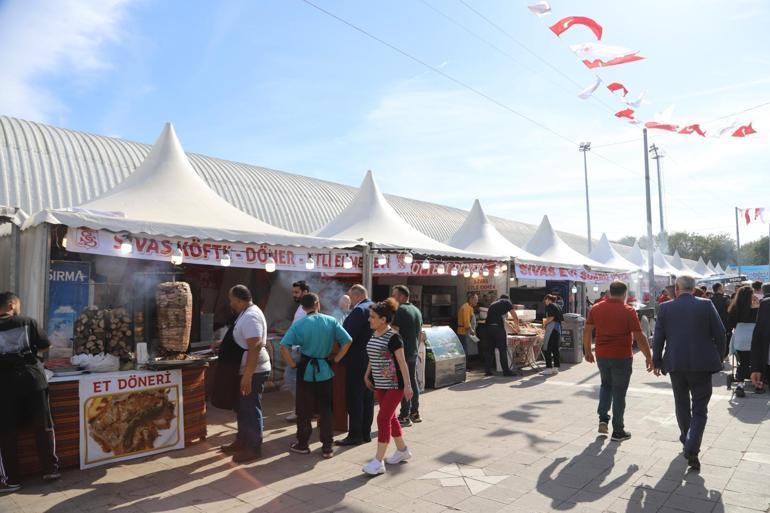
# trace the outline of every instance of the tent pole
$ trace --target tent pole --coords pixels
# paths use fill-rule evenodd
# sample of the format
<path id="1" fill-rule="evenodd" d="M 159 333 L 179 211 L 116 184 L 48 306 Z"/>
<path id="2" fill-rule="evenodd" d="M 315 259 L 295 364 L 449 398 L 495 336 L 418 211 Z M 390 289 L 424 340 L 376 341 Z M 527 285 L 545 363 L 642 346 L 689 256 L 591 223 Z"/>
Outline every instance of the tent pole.
<path id="1" fill-rule="evenodd" d="M 366 289 L 370 297 L 373 297 L 373 292 L 372 288 L 373 284 L 373 265 L 374 263 L 372 249 L 370 244 L 366 244 L 363 249 L 362 256 L 362 284 Z"/>
<path id="2" fill-rule="evenodd" d="M 646 194 L 646 215 L 647 219 L 648 255 L 648 268 L 649 292 L 657 315 L 658 305 L 656 298 L 655 289 L 654 264 L 654 243 L 652 225 L 651 195 L 650 186 L 650 174 L 649 165 L 648 146 L 647 129 L 644 127 L 643 132 L 645 180 Z"/>
<path id="3" fill-rule="evenodd" d="M 740 236 L 739 227 L 739 208 L 735 206 L 735 214 L 736 236 L 736 243 L 737 247 L 736 260 L 738 271 L 738 275 L 740 276 L 742 275 L 741 260 L 740 252 L 741 252 Z"/>

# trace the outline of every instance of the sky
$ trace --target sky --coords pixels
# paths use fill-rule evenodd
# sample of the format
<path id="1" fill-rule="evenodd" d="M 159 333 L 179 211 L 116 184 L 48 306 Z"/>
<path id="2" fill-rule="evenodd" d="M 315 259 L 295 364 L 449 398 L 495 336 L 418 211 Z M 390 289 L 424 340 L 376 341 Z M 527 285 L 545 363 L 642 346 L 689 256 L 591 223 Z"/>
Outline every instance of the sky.
<path id="1" fill-rule="evenodd" d="M 592 142 L 587 158 L 593 236 L 606 232 L 611 239 L 647 233 L 642 131 L 612 116 L 626 106 L 602 86 L 591 100 L 581 100 L 576 95 L 595 78 L 567 46 L 594 40 L 589 30 L 577 26 L 558 38 L 546 27 L 566 15 L 590 16 L 604 27 L 603 43 L 639 50 L 644 60 L 598 71 L 604 82 L 622 81 L 634 99 L 644 90 L 648 101 L 637 110 L 640 119 L 651 120 L 668 109 L 675 124 L 702 123 L 707 132 L 729 122 L 752 123 L 758 134 L 745 138 L 704 138 L 650 130 L 649 142 L 660 147 L 666 230 L 735 234 L 735 207 L 769 207 L 770 104 L 737 114 L 770 101 L 770 2 L 755 0 L 552 1 L 553 14 L 540 20 L 525 8 L 531 1 L 505 0 L 311 0 L 317 5 L 381 40 L 377 41 L 300 0 L 237 1 L 83 0 L 2 0 L 0 10 L 0 113 L 78 130 L 152 143 L 166 121 L 172 121 L 186 150 L 357 186 L 370 168 L 384 192 L 469 209 L 477 197 L 489 214 L 537 224 L 546 213 L 557 230 L 586 233 L 584 172 L 579 142 Z M 655 160 L 650 160 L 654 232 L 659 226 Z M 741 226 L 742 242 L 764 236 L 768 226 Z"/>

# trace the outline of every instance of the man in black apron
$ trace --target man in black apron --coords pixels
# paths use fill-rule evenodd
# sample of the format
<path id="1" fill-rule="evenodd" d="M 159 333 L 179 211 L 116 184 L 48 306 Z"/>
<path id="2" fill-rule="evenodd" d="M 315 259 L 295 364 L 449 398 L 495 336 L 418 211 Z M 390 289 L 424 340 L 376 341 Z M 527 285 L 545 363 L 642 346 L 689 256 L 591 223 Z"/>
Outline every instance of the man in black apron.
<path id="1" fill-rule="evenodd" d="M 260 458 L 263 433 L 262 394 L 271 369 L 269 357 L 265 347 L 266 335 L 266 322 L 262 311 L 253 303 L 250 291 L 244 285 L 237 285 L 229 291 L 230 306 L 237 316 L 233 326 L 229 328 L 220 345 L 212 403 L 216 407 L 235 410 L 237 414 L 238 431 L 235 442 L 221 448 L 222 452 L 233 455 L 233 462 L 244 463 Z"/>

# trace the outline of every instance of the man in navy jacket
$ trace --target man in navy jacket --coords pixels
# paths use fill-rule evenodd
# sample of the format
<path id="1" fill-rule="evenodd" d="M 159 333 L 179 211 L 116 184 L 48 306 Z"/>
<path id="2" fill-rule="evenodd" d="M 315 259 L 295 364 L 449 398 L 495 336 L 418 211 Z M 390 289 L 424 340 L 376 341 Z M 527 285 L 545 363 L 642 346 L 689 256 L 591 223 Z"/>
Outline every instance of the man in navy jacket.
<path id="1" fill-rule="evenodd" d="M 676 415 L 681 434 L 680 439 L 684 447 L 684 454 L 693 470 L 700 470 L 698 454 L 707 419 L 707 411 L 712 392 L 712 374 L 722 370 L 721 356 L 724 352 L 725 342 L 725 328 L 712 302 L 707 299 L 694 297 L 695 279 L 689 276 L 680 276 L 676 281 L 675 291 L 676 299 L 660 305 L 655 327 L 653 350 L 653 363 L 656 375 L 668 373 L 671 380 L 675 402 Z"/>
<path id="2" fill-rule="evenodd" d="M 751 368 L 752 372 L 751 379 L 759 393 L 763 390 L 763 381 L 770 377 L 770 283 L 765 283 L 762 287 L 764 298 L 761 300 L 752 339 L 751 352 Z"/>
<path id="3" fill-rule="evenodd" d="M 374 414 L 374 400 L 373 393 L 365 386 L 364 377 L 368 363 L 366 347 L 371 337 L 372 333 L 369 323 L 369 308 L 372 302 L 369 298 L 366 288 L 361 285 L 353 285 L 348 293 L 354 306 L 344 321 L 343 326 L 353 340 L 350 348 L 342 363 L 346 369 L 346 398 L 348 417 L 348 433 L 347 437 L 335 443 L 341 446 L 353 446 L 371 442 L 371 430 Z"/>

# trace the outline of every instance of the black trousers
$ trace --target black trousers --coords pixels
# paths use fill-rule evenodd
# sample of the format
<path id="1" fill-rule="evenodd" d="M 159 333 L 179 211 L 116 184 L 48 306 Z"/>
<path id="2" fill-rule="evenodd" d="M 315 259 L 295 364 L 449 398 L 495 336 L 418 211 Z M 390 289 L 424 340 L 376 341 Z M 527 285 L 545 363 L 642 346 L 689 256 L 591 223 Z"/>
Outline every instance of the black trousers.
<path id="1" fill-rule="evenodd" d="M 544 344 L 543 353 L 546 365 L 546 368 L 553 368 L 551 367 L 560 368 L 560 353 L 559 349 L 560 333 L 555 330 L 553 330 L 550 335 L 549 340 Z"/>
<path id="2" fill-rule="evenodd" d="M 712 374 L 708 372 L 669 372 L 674 395 L 676 416 L 680 431 L 680 439 L 686 452 L 698 454 L 707 421 L 708 406 L 712 393 Z"/>
<path id="3" fill-rule="evenodd" d="M 736 379 L 739 381 L 747 380 L 750 379 L 751 371 L 751 351 L 736 351 L 736 359 L 738 364 L 736 374 Z"/>
<path id="4" fill-rule="evenodd" d="M 307 447 L 313 430 L 311 421 L 316 410 L 319 414 L 318 426 L 320 431 L 320 439 L 324 449 L 331 449 L 333 442 L 333 419 L 332 404 L 333 390 L 332 379 L 317 382 L 305 381 L 302 377 L 303 372 L 298 372 L 296 396 L 297 422 L 297 439 L 300 447 Z"/>
<path id="5" fill-rule="evenodd" d="M 413 396 L 411 400 L 408 400 L 404 397 L 401 401 L 401 405 L 399 417 L 404 418 L 410 415 L 419 413 L 419 389 L 416 378 L 416 366 L 417 356 L 415 355 L 414 357 L 406 358 L 407 368 L 408 368 L 410 384 L 413 391 Z"/>
<path id="6" fill-rule="evenodd" d="M 351 440 L 360 441 L 370 441 L 373 421 L 374 417 L 374 396 L 372 391 L 367 388 L 364 383 L 364 377 L 366 369 L 366 363 L 360 364 L 350 365 L 346 367 L 346 398 L 348 418 L 348 436 Z"/>
<path id="7" fill-rule="evenodd" d="M 501 367 L 504 375 L 512 375 L 508 359 L 507 334 L 503 326 L 495 325 L 487 325 L 486 330 L 488 342 L 487 347 L 489 355 L 485 360 L 486 372 L 492 372 L 494 368 L 494 352 L 495 348 L 499 351 Z"/>
<path id="8" fill-rule="evenodd" d="M 0 430 L 0 475 L 9 483 L 20 483 L 20 476 L 19 472 L 17 439 L 19 427 L 29 425 L 33 431 L 41 466 L 45 474 L 58 471 L 58 459 L 55 453 L 55 442 L 53 424 L 49 405 L 48 390 L 34 391 L 27 391 L 11 388 L 2 391 L 2 396 L 0 400 Z"/>

